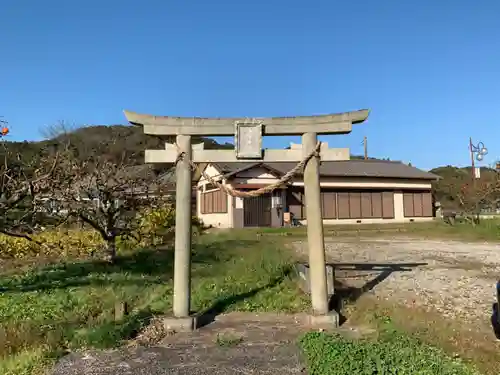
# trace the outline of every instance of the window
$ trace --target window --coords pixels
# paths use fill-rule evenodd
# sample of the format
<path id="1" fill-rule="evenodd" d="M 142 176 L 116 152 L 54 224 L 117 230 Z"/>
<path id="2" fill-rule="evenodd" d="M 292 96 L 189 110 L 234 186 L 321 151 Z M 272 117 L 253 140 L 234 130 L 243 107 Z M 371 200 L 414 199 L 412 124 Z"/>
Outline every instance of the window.
<path id="1" fill-rule="evenodd" d="M 404 217 L 433 217 L 432 197 L 431 192 L 404 192 L 403 195 Z"/>
<path id="2" fill-rule="evenodd" d="M 368 190 L 348 191 L 330 191 L 325 189 L 321 191 L 322 219 L 356 219 L 379 218 L 389 219 L 394 218 L 394 193 L 391 191 L 372 191 Z M 298 219 L 306 219 L 306 209 L 305 194 L 301 191 L 296 190 L 292 192 L 289 188 L 287 198 L 287 204 L 290 212 Z"/>
<path id="3" fill-rule="evenodd" d="M 228 209 L 227 204 L 228 198 L 226 193 L 220 189 L 207 192 L 202 192 L 200 195 L 200 202 L 201 214 L 227 213 Z"/>
<path id="4" fill-rule="evenodd" d="M 339 219 L 355 219 L 378 218 L 394 218 L 394 196 L 393 192 L 372 191 L 360 191 L 358 192 L 340 192 L 337 194 L 338 216 Z"/>
<path id="5" fill-rule="evenodd" d="M 337 217 L 337 206 L 336 201 L 337 197 L 337 193 L 333 191 L 322 191 L 321 193 L 322 213 L 322 217 L 325 219 L 336 219 Z"/>

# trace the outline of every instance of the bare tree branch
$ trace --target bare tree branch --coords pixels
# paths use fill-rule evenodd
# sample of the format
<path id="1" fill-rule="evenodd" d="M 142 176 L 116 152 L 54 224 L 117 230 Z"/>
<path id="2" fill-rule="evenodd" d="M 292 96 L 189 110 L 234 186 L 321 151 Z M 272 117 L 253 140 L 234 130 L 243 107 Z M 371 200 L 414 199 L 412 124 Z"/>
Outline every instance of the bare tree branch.
<path id="1" fill-rule="evenodd" d="M 0 165 L 0 233 L 10 236 L 21 238 L 38 243 L 32 236 L 36 228 L 43 224 L 47 218 L 47 214 L 41 209 L 39 197 L 50 192 L 56 166 L 59 160 L 56 153 L 39 154 L 36 159 L 25 161 L 20 154 L 10 152 L 8 144 L 0 140 L 3 151 L 3 160 Z"/>
<path id="2" fill-rule="evenodd" d="M 136 231 L 139 225 L 137 218 L 137 213 L 146 207 L 150 206 L 162 198 L 162 187 L 154 170 L 148 165 L 134 165 L 130 162 L 131 156 L 124 153 L 118 163 L 104 154 L 94 155 L 86 160 L 81 159 L 70 151 L 65 156 L 65 160 L 60 164 L 64 165 L 63 174 L 58 183 L 56 196 L 63 206 L 64 210 L 90 226 L 98 232 L 106 244 L 109 260 L 113 261 L 116 255 L 116 239 L 120 236 L 135 238 L 139 237 Z"/>

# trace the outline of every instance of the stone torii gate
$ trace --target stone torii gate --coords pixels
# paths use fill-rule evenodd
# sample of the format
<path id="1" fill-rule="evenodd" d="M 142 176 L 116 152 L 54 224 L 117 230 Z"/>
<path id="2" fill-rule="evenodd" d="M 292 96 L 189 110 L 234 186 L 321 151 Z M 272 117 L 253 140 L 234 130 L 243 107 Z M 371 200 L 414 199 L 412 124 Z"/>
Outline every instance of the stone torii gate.
<path id="1" fill-rule="evenodd" d="M 317 136 L 321 134 L 346 134 L 351 132 L 353 124 L 361 123 L 367 119 L 370 110 L 365 110 L 325 115 L 289 117 L 255 118 L 199 118 L 156 116 L 124 111 L 127 120 L 132 124 L 142 126 L 145 134 L 169 137 L 176 136 L 176 144 L 166 143 L 165 150 L 145 150 L 145 163 L 176 163 L 176 209 L 173 319 L 170 326 L 180 329 L 193 329 L 196 324 L 194 318 L 190 316 L 191 288 L 191 251 L 192 231 L 191 227 L 192 167 L 193 163 L 208 162 L 245 162 L 252 161 L 275 162 L 305 162 L 304 175 L 304 184 L 306 200 L 307 230 L 309 253 L 310 285 L 313 316 L 318 318 L 327 317 L 329 313 L 321 203 L 319 173 L 320 161 L 349 160 L 349 149 L 331 149 L 325 144 L 318 145 Z M 203 150 L 203 144 L 192 145 L 191 136 L 234 136 L 235 140 L 235 150 Z M 262 150 L 262 139 L 263 135 L 302 135 L 302 143 L 286 150 L 272 149 Z"/>

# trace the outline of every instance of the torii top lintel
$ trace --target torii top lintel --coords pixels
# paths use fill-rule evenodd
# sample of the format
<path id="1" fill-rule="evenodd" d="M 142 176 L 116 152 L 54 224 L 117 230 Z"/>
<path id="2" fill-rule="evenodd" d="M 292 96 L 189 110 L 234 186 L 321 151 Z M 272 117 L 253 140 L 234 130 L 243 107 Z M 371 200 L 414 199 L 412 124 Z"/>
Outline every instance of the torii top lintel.
<path id="1" fill-rule="evenodd" d="M 361 123 L 366 120 L 369 114 L 368 108 L 361 110 L 334 114 L 290 117 L 248 118 L 210 118 L 157 116 L 137 113 L 129 111 L 124 111 L 126 118 L 131 124 L 144 126 L 144 134 L 159 135 L 179 135 L 230 136 L 235 134 L 235 124 L 258 123 L 262 124 L 263 134 L 272 135 L 299 135 L 310 132 L 321 134 L 346 134 L 351 132 L 353 124 Z"/>

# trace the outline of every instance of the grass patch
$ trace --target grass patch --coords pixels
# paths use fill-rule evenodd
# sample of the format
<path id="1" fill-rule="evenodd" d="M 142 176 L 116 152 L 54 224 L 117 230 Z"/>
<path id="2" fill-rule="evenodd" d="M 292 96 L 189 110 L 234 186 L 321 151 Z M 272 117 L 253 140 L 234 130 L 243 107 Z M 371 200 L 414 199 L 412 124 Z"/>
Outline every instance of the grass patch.
<path id="1" fill-rule="evenodd" d="M 479 374 L 476 370 L 466 365 L 459 360 L 447 356 L 443 351 L 427 345 L 414 338 L 399 332 L 391 328 L 387 328 L 382 331 L 377 336 L 358 340 L 351 340 L 338 335 L 316 332 L 310 332 L 301 338 L 300 344 L 305 356 L 310 375 L 343 375 L 366 374 L 385 374 L 412 375 L 416 374 L 443 375 L 468 375 Z"/>
<path id="2" fill-rule="evenodd" d="M 243 338 L 241 336 L 237 336 L 229 334 L 217 334 L 216 341 L 217 345 L 221 347 L 233 347 L 243 342 Z"/>
<path id="3" fill-rule="evenodd" d="M 489 324 L 489 317 L 485 317 L 485 321 L 477 327 L 445 317 L 436 311 L 426 309 L 416 306 L 409 307 L 393 302 L 378 299 L 365 295 L 345 310 L 350 325 L 362 327 L 367 326 L 381 330 L 389 324 L 429 345 L 441 348 L 452 357 L 458 356 L 468 363 L 473 363 L 483 374 L 496 375 L 500 373 L 500 354 L 498 345 L 495 341 L 495 337 Z"/>
<path id="4" fill-rule="evenodd" d="M 147 324 L 153 316 L 171 312 L 172 302 L 173 249 L 141 250 L 121 255 L 116 263 L 112 265 L 91 259 L 73 262 L 67 258 L 56 265 L 38 266 L 19 272 L 7 269 L 0 278 L 0 373 L 8 375 L 35 374 L 66 352 L 77 349 L 113 347 L 132 337 Z M 192 304 L 195 311 L 210 310 L 214 312 L 239 311 L 252 311 L 257 312 L 272 311 L 295 312 L 308 308 L 308 300 L 298 292 L 291 273 L 292 260 L 283 243 L 277 239 L 263 238 L 257 240 L 251 235 L 235 235 L 222 233 L 203 236 L 193 245 L 192 286 Z M 114 307 L 117 302 L 125 302 L 129 308 L 129 313 L 117 322 L 114 316 Z"/>

